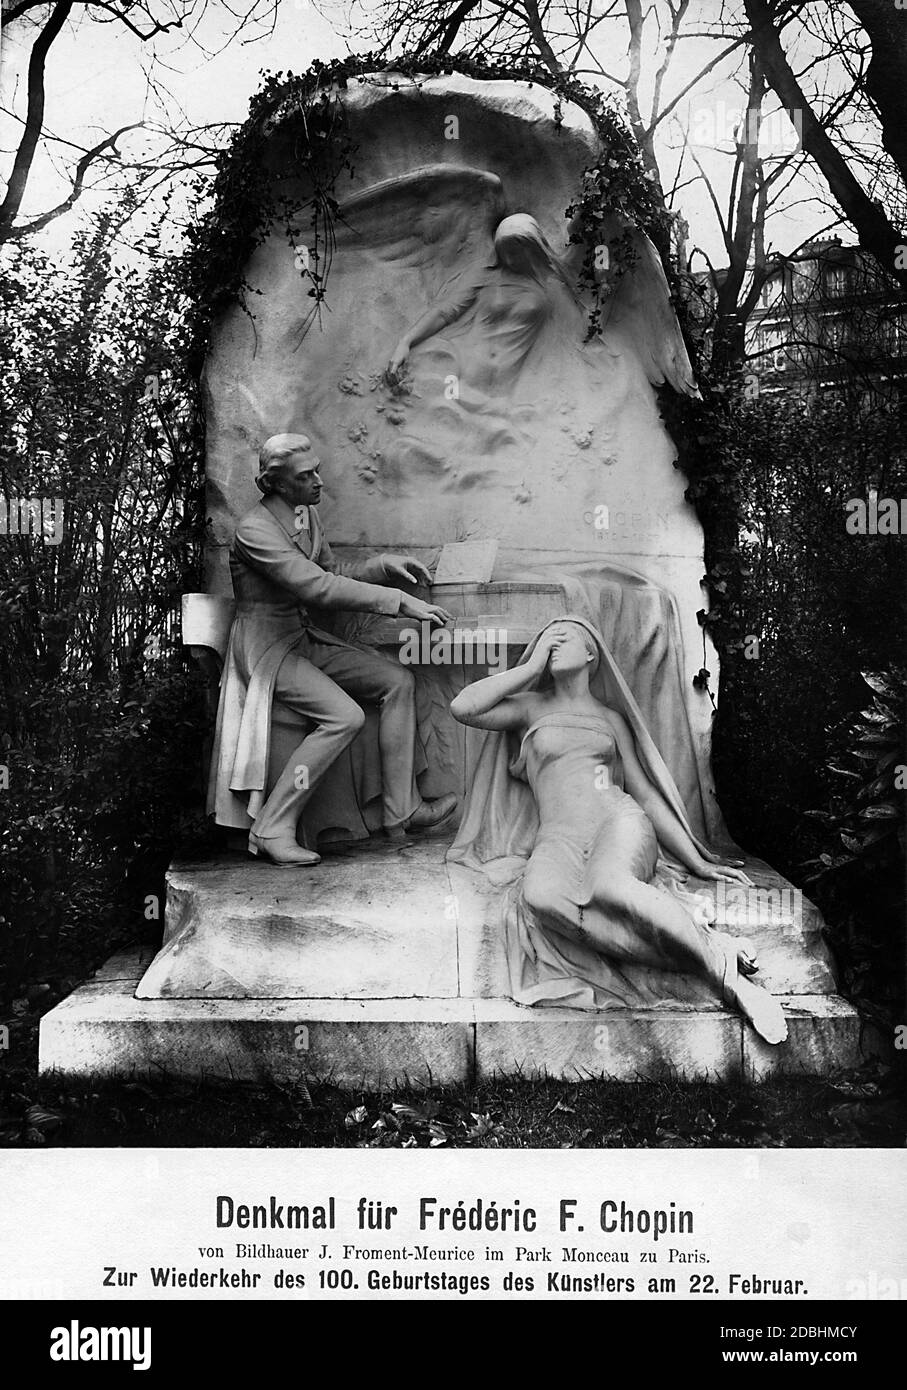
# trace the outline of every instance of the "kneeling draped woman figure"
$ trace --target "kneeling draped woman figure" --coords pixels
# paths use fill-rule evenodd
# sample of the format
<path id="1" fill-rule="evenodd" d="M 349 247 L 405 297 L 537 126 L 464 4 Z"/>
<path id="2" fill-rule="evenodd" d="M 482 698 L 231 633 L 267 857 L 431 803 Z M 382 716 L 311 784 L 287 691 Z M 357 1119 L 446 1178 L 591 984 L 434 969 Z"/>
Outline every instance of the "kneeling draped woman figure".
<path id="1" fill-rule="evenodd" d="M 678 996 L 665 972 L 690 977 L 742 1013 L 765 1040 L 778 1044 L 788 1035 L 780 1002 L 749 978 L 757 968 L 750 943 L 710 928 L 706 894 L 686 891 L 684 870 L 700 879 L 752 884 L 739 867 L 722 861 L 694 837 L 676 787 L 646 727 L 638 707 L 600 634 L 581 618 L 569 617 L 549 624 L 532 640 L 518 666 L 467 686 L 452 702 L 451 712 L 460 722 L 489 732 L 477 764 L 464 817 L 448 858 L 483 870 L 498 881 L 516 880 L 505 903 L 507 950 L 514 999 L 527 1004 L 560 1003 L 595 1008 L 618 1004 L 652 1004 Z"/>

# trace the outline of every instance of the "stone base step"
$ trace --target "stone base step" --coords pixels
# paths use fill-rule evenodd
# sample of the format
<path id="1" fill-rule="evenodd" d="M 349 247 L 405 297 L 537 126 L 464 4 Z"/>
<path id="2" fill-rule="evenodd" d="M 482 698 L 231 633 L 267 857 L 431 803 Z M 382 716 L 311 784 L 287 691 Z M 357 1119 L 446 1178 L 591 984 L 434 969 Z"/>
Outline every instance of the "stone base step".
<path id="1" fill-rule="evenodd" d="M 202 998 L 243 999 L 509 998 L 510 974 L 501 922 L 501 892 L 486 876 L 446 860 L 452 832 L 413 838 L 401 848 L 379 837 L 346 852 L 334 850 L 314 872 L 290 872 L 240 856 L 220 855 L 203 862 L 175 862 L 168 871 L 164 943 L 139 983 L 138 994 L 146 1000 Z M 818 910 L 767 864 L 748 857 L 747 870 L 755 883 L 741 921 L 730 886 L 690 879 L 688 886 L 714 896 L 720 929 L 751 939 L 760 963 L 760 984 L 779 997 L 834 994 L 836 986 Z M 710 1008 L 715 994 L 705 981 L 674 974 L 663 980 L 663 1001 Z"/>
<path id="2" fill-rule="evenodd" d="M 594 1012 L 561 1008 L 526 1008 L 500 998 L 297 999 L 137 999 L 134 991 L 153 954 L 136 948 L 113 957 L 97 975 L 46 1015 L 40 1029 L 39 1071 L 71 1078 L 173 1074 L 244 1080 L 328 1079 L 345 1088 L 359 1090 L 483 1081 L 497 1075 L 547 1076 L 571 1080 L 605 1077 L 628 1082 L 669 1077 L 691 1080 L 760 1080 L 776 1074 L 824 1075 L 854 1067 L 883 1050 L 881 1040 L 840 996 L 800 994 L 783 998 L 790 1038 L 781 1047 L 766 1046 L 738 1016 L 714 1007 L 675 1004 L 644 1010 L 618 1008 Z"/>

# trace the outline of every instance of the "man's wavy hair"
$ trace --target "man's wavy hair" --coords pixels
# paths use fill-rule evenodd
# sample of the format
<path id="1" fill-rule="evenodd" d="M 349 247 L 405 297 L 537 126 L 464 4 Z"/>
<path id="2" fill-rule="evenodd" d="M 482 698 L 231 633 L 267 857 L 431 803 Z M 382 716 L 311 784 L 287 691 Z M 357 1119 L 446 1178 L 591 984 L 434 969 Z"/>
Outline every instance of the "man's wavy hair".
<path id="1" fill-rule="evenodd" d="M 268 495 L 274 491 L 274 483 L 288 459 L 296 453 L 310 450 L 312 446 L 309 436 L 297 433 L 281 433 L 269 437 L 262 446 L 259 455 L 259 472 L 255 479 L 255 485 L 264 495 Z"/>

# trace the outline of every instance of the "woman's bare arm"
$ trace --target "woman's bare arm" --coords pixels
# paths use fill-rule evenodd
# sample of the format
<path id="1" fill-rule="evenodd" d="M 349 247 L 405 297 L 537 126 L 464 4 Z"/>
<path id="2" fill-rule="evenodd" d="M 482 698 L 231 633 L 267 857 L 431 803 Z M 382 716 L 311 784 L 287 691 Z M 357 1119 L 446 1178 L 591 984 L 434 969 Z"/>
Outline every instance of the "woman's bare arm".
<path id="1" fill-rule="evenodd" d="M 718 878 L 751 883 L 747 876 L 731 866 L 708 863 L 659 790 L 654 786 L 639 761 L 633 734 L 627 721 L 619 712 L 609 709 L 608 718 L 614 730 L 623 766 L 625 789 L 644 810 L 652 823 L 659 843 L 679 860 L 692 873 L 699 877 L 714 879 Z"/>
<path id="2" fill-rule="evenodd" d="M 527 689 L 546 668 L 552 642 L 543 634 L 528 661 L 511 669 L 493 674 L 467 686 L 455 697 L 450 706 L 450 712 L 457 721 L 476 728 L 503 730 L 517 728 L 526 721 L 538 697 Z"/>

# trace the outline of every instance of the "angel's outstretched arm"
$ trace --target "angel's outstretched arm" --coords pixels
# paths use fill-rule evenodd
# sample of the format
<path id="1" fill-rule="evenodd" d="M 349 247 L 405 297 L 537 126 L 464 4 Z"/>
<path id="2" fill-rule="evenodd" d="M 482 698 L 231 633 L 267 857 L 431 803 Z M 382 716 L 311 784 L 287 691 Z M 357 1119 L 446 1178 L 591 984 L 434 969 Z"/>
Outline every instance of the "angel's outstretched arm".
<path id="1" fill-rule="evenodd" d="M 394 349 L 388 365 L 388 371 L 395 376 L 405 362 L 412 348 L 438 333 L 461 316 L 474 302 L 478 289 L 477 285 L 469 283 L 460 294 L 443 299 L 429 308 L 402 336 Z"/>

